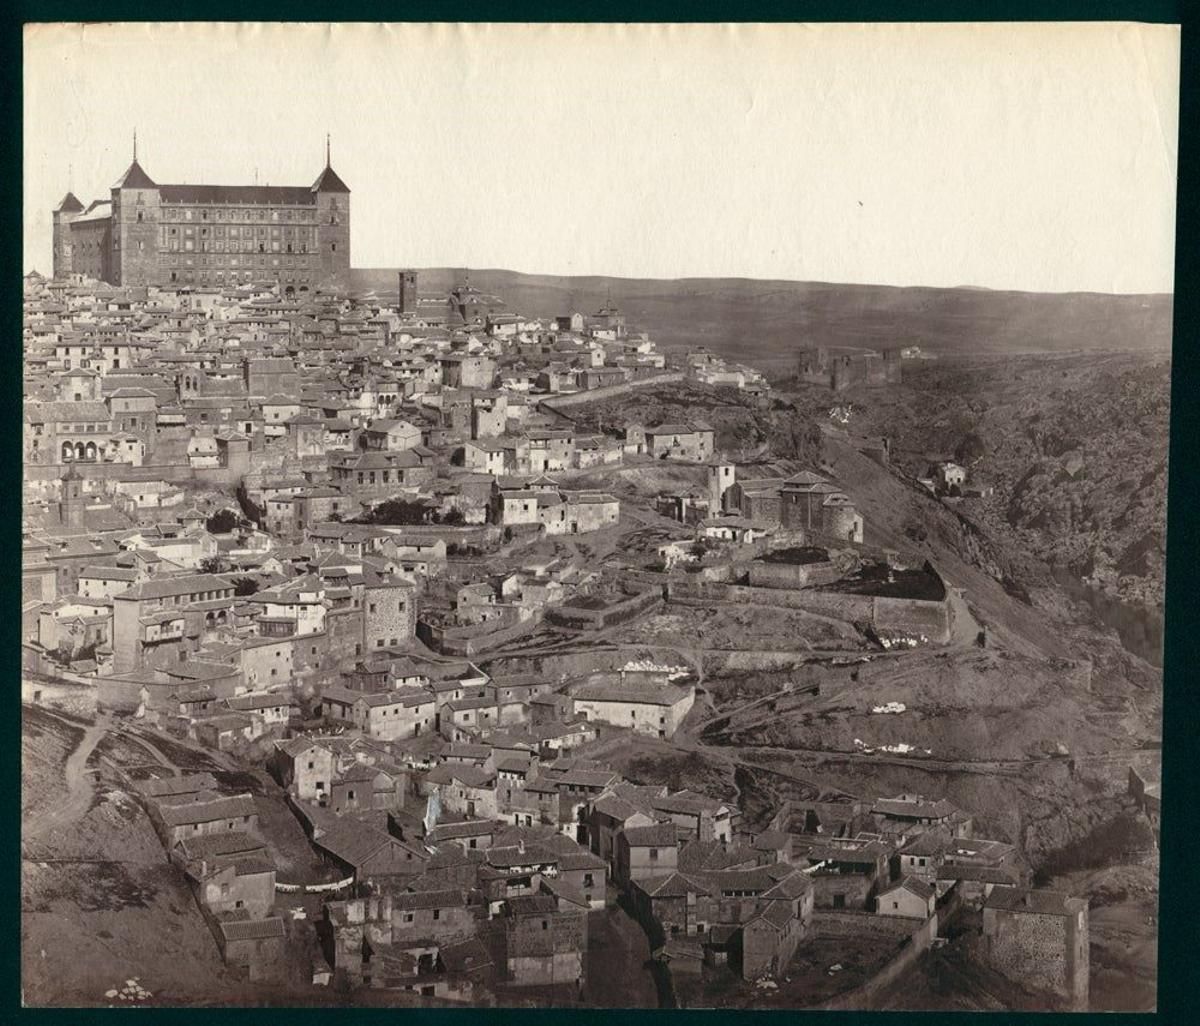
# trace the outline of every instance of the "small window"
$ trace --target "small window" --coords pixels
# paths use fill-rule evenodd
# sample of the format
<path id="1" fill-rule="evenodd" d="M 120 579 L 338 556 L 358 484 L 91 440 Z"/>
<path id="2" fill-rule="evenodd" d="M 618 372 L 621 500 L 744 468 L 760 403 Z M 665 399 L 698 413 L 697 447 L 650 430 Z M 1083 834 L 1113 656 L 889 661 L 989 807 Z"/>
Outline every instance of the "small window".
<path id="1" fill-rule="evenodd" d="M 652 847 L 649 851 L 649 859 L 652 861 L 657 861 L 659 853 L 658 854 L 658 849 Z"/>
<path id="2" fill-rule="evenodd" d="M 440 909 L 432 909 L 432 917 L 435 921 L 440 919 Z"/>
<path id="3" fill-rule="evenodd" d="M 541 924 L 543 930 L 548 930 L 548 921 L 543 919 Z"/>

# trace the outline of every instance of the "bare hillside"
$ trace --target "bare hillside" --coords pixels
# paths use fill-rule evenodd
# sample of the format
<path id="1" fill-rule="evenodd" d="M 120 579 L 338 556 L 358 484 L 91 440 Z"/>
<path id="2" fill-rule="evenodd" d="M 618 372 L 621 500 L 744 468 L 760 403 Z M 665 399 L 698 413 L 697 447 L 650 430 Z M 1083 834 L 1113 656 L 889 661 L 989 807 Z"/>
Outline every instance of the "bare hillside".
<path id="1" fill-rule="evenodd" d="M 1171 295 L 1039 294 L 967 288 L 944 289 L 737 279 L 695 279 L 665 280 L 537 275 L 505 270 L 470 270 L 471 284 L 499 295 L 512 310 L 544 318 L 577 310 L 590 314 L 604 305 L 610 295 L 634 324 L 649 331 L 665 349 L 703 345 L 731 359 L 750 362 L 771 374 L 791 370 L 797 349 L 807 345 L 849 347 L 915 344 L 934 352 L 1061 351 L 1075 349 L 1167 349 L 1171 343 L 1172 299 Z M 394 295 L 398 289 L 395 269 L 356 269 L 349 273 L 353 289 Z M 444 291 L 463 279 L 463 269 L 432 268 L 419 270 L 421 291 Z"/>

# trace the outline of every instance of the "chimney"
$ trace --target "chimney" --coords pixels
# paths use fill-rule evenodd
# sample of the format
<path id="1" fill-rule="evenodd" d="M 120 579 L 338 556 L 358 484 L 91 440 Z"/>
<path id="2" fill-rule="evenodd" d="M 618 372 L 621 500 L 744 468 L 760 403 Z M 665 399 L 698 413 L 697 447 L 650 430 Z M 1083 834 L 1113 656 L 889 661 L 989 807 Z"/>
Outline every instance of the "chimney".
<path id="1" fill-rule="evenodd" d="M 518 841 L 518 852 L 523 855 L 525 854 L 525 844 L 523 838 Z"/>

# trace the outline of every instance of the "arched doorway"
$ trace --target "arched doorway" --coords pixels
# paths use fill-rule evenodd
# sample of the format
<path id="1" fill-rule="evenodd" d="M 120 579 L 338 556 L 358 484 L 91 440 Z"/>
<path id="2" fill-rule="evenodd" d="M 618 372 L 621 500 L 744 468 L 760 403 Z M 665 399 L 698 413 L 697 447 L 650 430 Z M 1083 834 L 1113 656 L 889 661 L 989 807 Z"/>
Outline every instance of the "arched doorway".
<path id="1" fill-rule="evenodd" d="M 89 461 L 95 461 L 97 457 L 97 453 L 96 446 L 94 442 L 89 441 L 86 445 L 85 450 L 85 458 Z"/>
<path id="2" fill-rule="evenodd" d="M 290 299 L 294 298 L 295 294 L 295 289 L 293 285 L 289 285 L 285 287 L 284 293 L 286 298 Z"/>
<path id="3" fill-rule="evenodd" d="M 86 452 L 84 442 L 77 442 L 75 445 L 75 459 L 81 461 L 86 458 Z"/>
<path id="4" fill-rule="evenodd" d="M 64 463 L 73 461 L 74 453 L 72 444 L 69 441 L 62 444 L 62 460 Z"/>

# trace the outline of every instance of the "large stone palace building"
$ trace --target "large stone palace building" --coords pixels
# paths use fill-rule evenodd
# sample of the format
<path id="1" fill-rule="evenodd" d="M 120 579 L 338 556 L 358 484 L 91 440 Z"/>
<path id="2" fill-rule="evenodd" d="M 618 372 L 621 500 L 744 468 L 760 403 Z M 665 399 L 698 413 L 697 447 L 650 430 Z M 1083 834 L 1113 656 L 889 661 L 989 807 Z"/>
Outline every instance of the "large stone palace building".
<path id="1" fill-rule="evenodd" d="M 279 281 L 286 291 L 301 291 L 350 266 L 350 190 L 330 165 L 328 143 L 326 166 L 312 186 L 271 186 L 169 185 L 156 183 L 137 162 L 135 136 L 133 162 L 112 188 L 110 199 L 95 201 L 87 208 L 69 191 L 53 214 L 53 276 L 80 274 L 116 285 L 216 285 L 265 280 Z"/>

